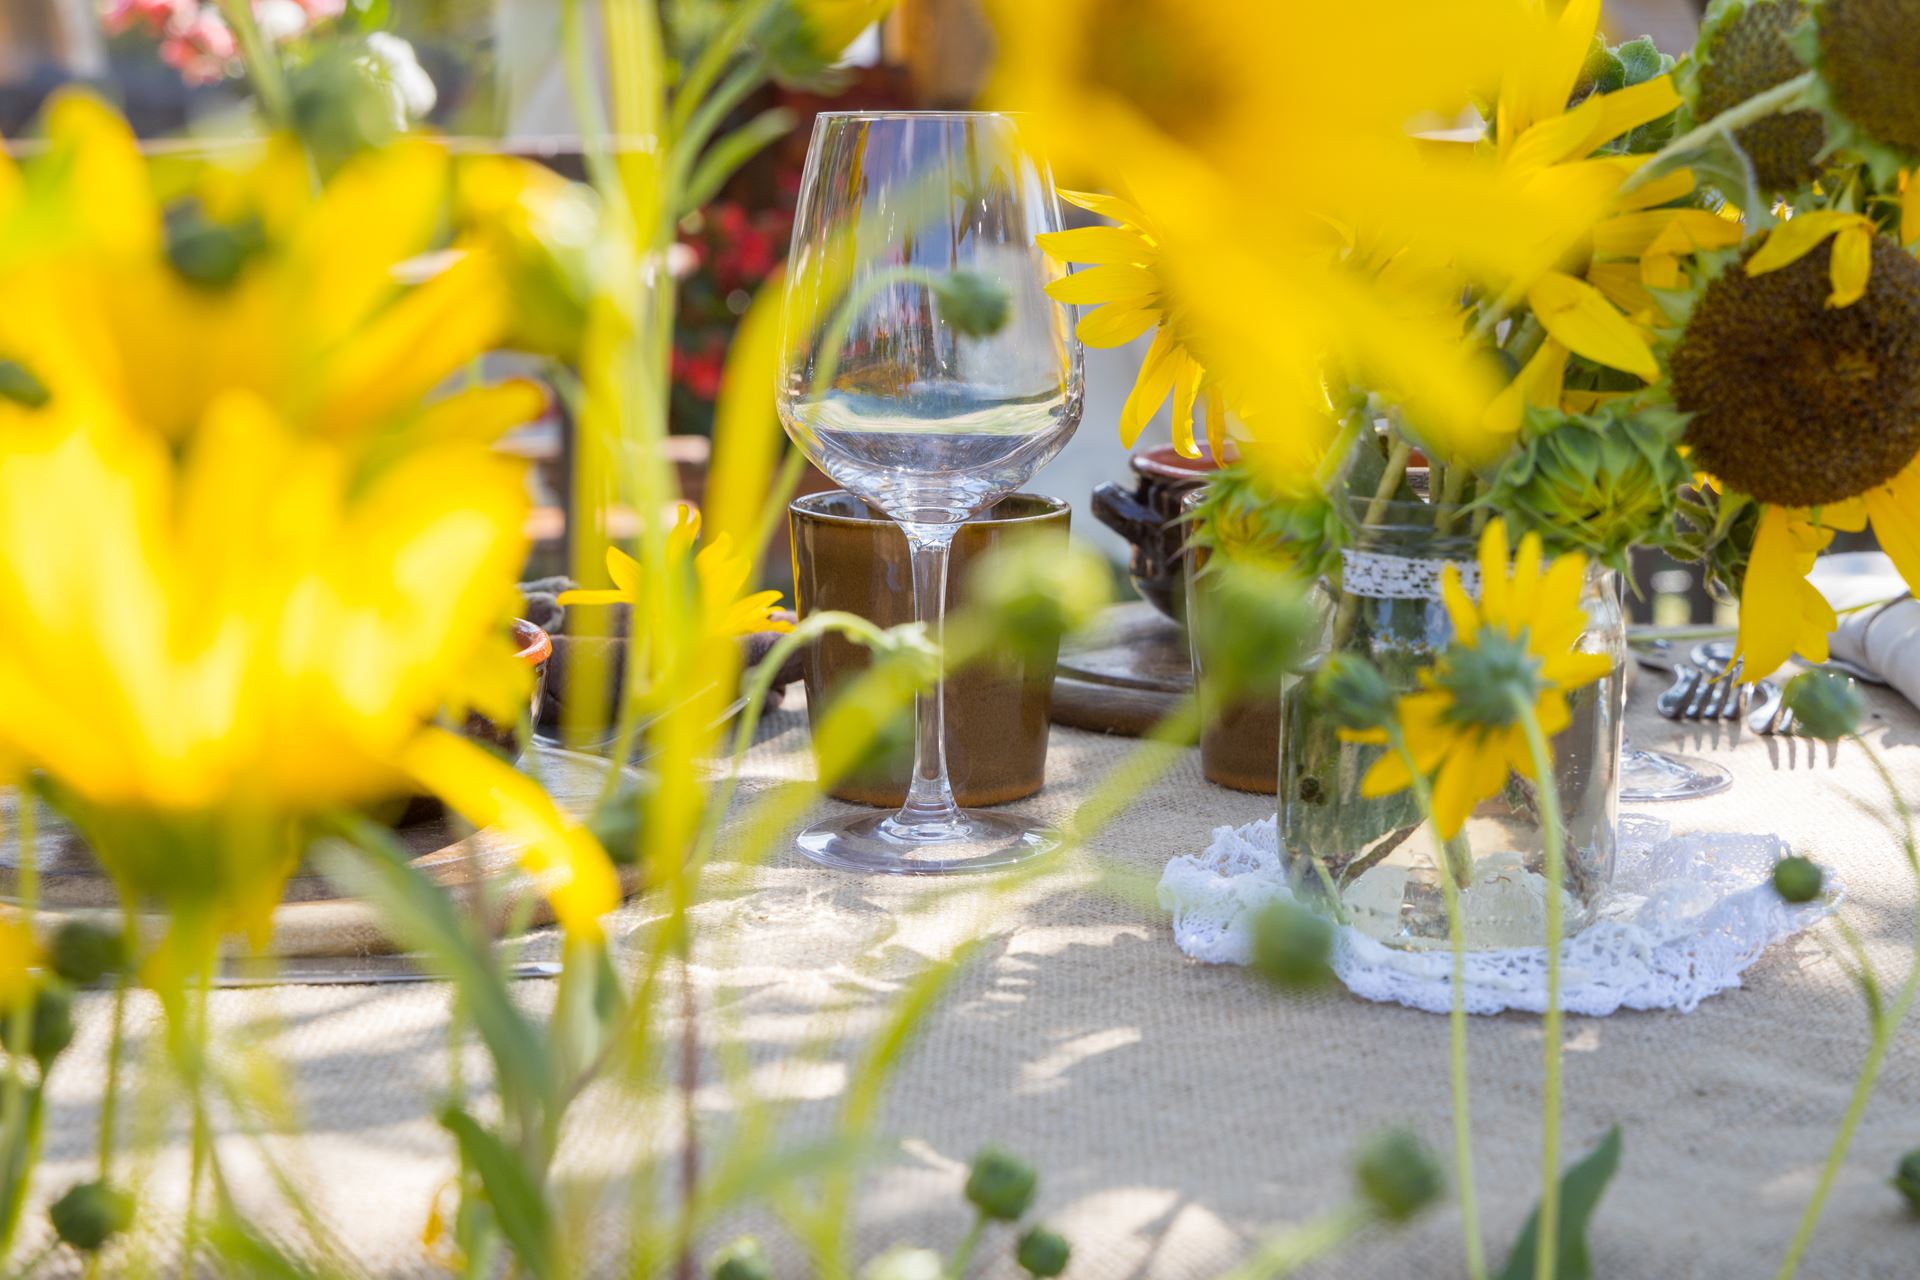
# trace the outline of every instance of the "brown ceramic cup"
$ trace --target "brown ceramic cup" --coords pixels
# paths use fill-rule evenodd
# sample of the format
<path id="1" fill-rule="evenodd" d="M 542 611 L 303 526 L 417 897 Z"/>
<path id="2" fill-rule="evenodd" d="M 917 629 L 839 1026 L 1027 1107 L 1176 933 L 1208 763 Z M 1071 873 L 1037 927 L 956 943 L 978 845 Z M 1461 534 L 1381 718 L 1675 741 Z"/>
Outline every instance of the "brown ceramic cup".
<path id="1" fill-rule="evenodd" d="M 1183 622 L 1185 609 L 1183 501 L 1204 486 L 1218 466 L 1211 457 L 1185 458 L 1171 444 L 1140 450 L 1129 459 L 1137 480 L 1131 491 L 1116 483 L 1101 484 L 1092 492 L 1091 509 L 1095 517 L 1130 543 L 1130 578 L 1137 592 L 1168 617 Z"/>
<path id="2" fill-rule="evenodd" d="M 1205 626 L 1205 611 L 1201 603 L 1211 579 L 1203 572 L 1209 553 L 1207 547 L 1190 548 L 1184 580 L 1187 597 L 1188 635 L 1192 653 L 1199 704 L 1203 725 L 1200 746 L 1203 773 L 1209 781 L 1237 790 L 1267 794 L 1277 794 L 1281 706 L 1279 694 L 1228 701 L 1221 700 L 1205 679 L 1196 630 Z M 1185 502 L 1188 512 L 1198 500 L 1197 493 Z M 1184 519 L 1179 530 L 1187 532 Z"/>
<path id="3" fill-rule="evenodd" d="M 947 677 L 944 715 L 947 764 L 956 799 L 961 806 L 992 806 L 1031 796 L 1043 786 L 1056 650 L 1040 659 L 997 659 L 973 664 Z M 799 497 L 789 508 L 797 612 L 802 619 L 819 611 L 846 611 L 886 628 L 913 621 L 912 576 L 907 542 L 898 525 L 842 490 Z M 1071 508 L 1055 499 L 1017 493 L 960 527 L 950 553 L 947 606 L 949 615 L 966 605 L 972 567 L 990 552 L 1013 539 L 1035 537 L 1067 538 Z M 829 787 L 828 794 L 846 801 L 892 808 L 904 802 L 911 765 L 911 711 L 882 735 L 892 746 L 880 762 Z M 810 717 L 830 703 L 836 688 L 868 666 L 867 650 L 842 637 L 829 634 L 805 649 L 803 671 Z"/>

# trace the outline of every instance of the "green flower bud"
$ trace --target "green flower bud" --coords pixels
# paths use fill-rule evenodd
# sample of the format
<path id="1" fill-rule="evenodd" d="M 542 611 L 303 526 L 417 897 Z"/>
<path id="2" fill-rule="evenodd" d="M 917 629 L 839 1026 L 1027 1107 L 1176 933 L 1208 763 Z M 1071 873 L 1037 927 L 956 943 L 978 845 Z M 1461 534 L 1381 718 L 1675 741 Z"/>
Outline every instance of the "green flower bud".
<path id="1" fill-rule="evenodd" d="M 775 1272 L 757 1240 L 749 1236 L 743 1236 L 729 1244 L 713 1257 L 710 1263 L 711 1280 L 774 1280 Z"/>
<path id="2" fill-rule="evenodd" d="M 29 409 L 43 408 L 50 400 L 50 392 L 32 371 L 19 362 L 8 359 L 0 359 L 0 399 L 8 400 Z"/>
<path id="3" fill-rule="evenodd" d="M 72 1015 L 72 998 L 69 988 L 62 982 L 50 981 L 43 985 L 35 997 L 30 1026 L 29 1051 L 44 1073 L 59 1054 L 71 1043 L 75 1030 Z"/>
<path id="4" fill-rule="evenodd" d="M 1375 1137 L 1361 1152 L 1354 1170 L 1360 1194 L 1377 1214 L 1389 1222 L 1399 1223 L 1407 1221 L 1442 1195 L 1445 1181 L 1440 1164 L 1424 1141 L 1403 1130 L 1392 1130 Z"/>
<path id="5" fill-rule="evenodd" d="M 1390 725 L 1396 715 L 1396 699 L 1372 661 L 1353 653 L 1337 653 L 1330 656 L 1315 677 L 1312 690 L 1314 701 L 1338 727 L 1353 730 L 1366 730 Z"/>
<path id="6" fill-rule="evenodd" d="M 1292 990 L 1318 986 L 1331 976 L 1330 964 L 1334 937 L 1332 927 L 1324 918 L 1294 902 L 1274 902 L 1262 910 L 1254 919 L 1252 968 L 1275 985 Z"/>
<path id="7" fill-rule="evenodd" d="M 78 1184 L 71 1188 L 49 1207 L 49 1216 L 59 1239 L 77 1249 L 89 1253 L 97 1251 L 113 1237 L 127 1229 L 133 1219 L 134 1205 L 131 1197 L 105 1183 L 96 1181 Z"/>
<path id="8" fill-rule="evenodd" d="M 1008 291 L 996 281 L 979 272 L 963 269 L 956 269 L 935 278 L 931 284 L 942 317 L 952 328 L 965 335 L 975 337 L 990 336 L 1004 327 L 1009 315 L 1010 303 Z"/>
<path id="9" fill-rule="evenodd" d="M 1016 1259 L 1020 1266 L 1031 1275 L 1044 1278 L 1058 1276 L 1065 1270 L 1071 1255 L 1071 1244 L 1061 1235 L 1041 1225 L 1030 1229 L 1019 1238 L 1016 1250 Z"/>
<path id="10" fill-rule="evenodd" d="M 49 960 L 54 972 L 76 986 L 92 986 L 107 976 L 119 973 L 128 967 L 125 938 L 121 930 L 91 921 L 76 919 L 65 923 L 54 933 L 49 949 Z"/>
<path id="11" fill-rule="evenodd" d="M 1784 704 L 1794 715 L 1797 729 L 1823 741 L 1834 742 L 1855 732 L 1864 710 L 1863 700 L 1851 679 L 1811 669 L 1796 676 L 1785 687 Z"/>
<path id="12" fill-rule="evenodd" d="M 1042 535 L 1018 538 L 983 560 L 969 579 L 970 608 L 993 634 L 993 648 L 1030 661 L 1049 663 L 1055 658 L 1061 638 L 1088 625 L 1111 600 L 1111 578 L 1106 562 L 1097 553 L 1061 537 Z"/>
<path id="13" fill-rule="evenodd" d="M 1904 1154 L 1897 1164 L 1892 1184 L 1900 1193 L 1914 1212 L 1920 1213 L 1920 1148 Z"/>
<path id="14" fill-rule="evenodd" d="M 1500 468 L 1486 504 L 1507 516 L 1516 532 L 1537 531 L 1552 554 L 1578 550 L 1624 571 L 1627 551 L 1635 544 L 1664 542 L 1673 524 L 1681 493 L 1692 481 L 1692 468 L 1678 450 L 1684 419 L 1670 408 L 1644 408 L 1622 400 L 1609 402 L 1587 415 L 1578 415 L 1552 409 L 1530 408 L 1524 420 L 1519 453 Z"/>
<path id="15" fill-rule="evenodd" d="M 1326 493 L 1316 488 L 1302 494 L 1280 492 L 1244 461 L 1221 468 L 1208 482 L 1201 497 L 1186 513 L 1191 525 L 1188 547 L 1220 554 L 1230 561 L 1265 562 L 1279 567 L 1294 566 L 1306 579 L 1328 572 L 1351 537 L 1347 524 Z"/>
<path id="16" fill-rule="evenodd" d="M 250 216 L 236 223 L 214 223 L 197 202 L 191 201 L 173 205 L 165 214 L 167 259 L 177 273 L 191 284 L 215 291 L 233 286 L 250 259 L 265 247 L 264 233 L 258 220 Z"/>
<path id="17" fill-rule="evenodd" d="M 1206 589 L 1197 593 L 1193 635 L 1206 677 L 1232 694 L 1245 695 L 1277 690 L 1283 678 L 1297 667 L 1304 644 L 1319 622 L 1318 612 L 1308 599 L 1303 581 L 1294 573 L 1257 564 L 1217 558 L 1209 563 L 1210 574 Z"/>
<path id="18" fill-rule="evenodd" d="M 939 1254 L 930 1249 L 905 1246 L 898 1246 L 874 1258 L 860 1273 L 862 1280 L 945 1280 L 945 1263 Z"/>
<path id="19" fill-rule="evenodd" d="M 1004 1221 L 1018 1221 L 1030 1208 L 1037 1189 L 1037 1174 L 1033 1167 L 1016 1157 L 998 1148 L 989 1147 L 981 1151 L 973 1160 L 965 1187 L 966 1199 L 989 1217 Z"/>
<path id="20" fill-rule="evenodd" d="M 1778 860 L 1773 871 L 1773 884 L 1779 896 L 1789 903 L 1804 903 L 1816 899 L 1822 891 L 1823 873 L 1819 865 L 1804 857 L 1789 856 Z"/>

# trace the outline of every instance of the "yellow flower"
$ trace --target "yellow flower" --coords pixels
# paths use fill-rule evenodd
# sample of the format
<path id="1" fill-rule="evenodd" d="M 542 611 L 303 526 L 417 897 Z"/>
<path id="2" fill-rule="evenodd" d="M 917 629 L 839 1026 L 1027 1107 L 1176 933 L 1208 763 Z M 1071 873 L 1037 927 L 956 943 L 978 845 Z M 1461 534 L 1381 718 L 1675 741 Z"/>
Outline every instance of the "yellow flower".
<path id="1" fill-rule="evenodd" d="M 1471 810 L 1506 786 L 1510 772 L 1535 777 L 1519 702 L 1524 701 L 1547 737 L 1569 725 L 1566 693 L 1598 679 L 1612 669 L 1611 657 L 1576 650 L 1588 620 L 1581 604 L 1588 562 L 1579 554 L 1564 555 L 1543 566 L 1540 539 L 1531 532 L 1524 537 L 1510 566 L 1505 522 L 1496 518 L 1486 527 L 1479 546 L 1480 600 L 1469 599 L 1457 568 L 1449 563 L 1443 575 L 1443 599 L 1454 629 L 1453 639 L 1434 666 L 1420 673 L 1420 690 L 1397 699 L 1397 716 L 1415 768 L 1433 779 L 1434 821 L 1444 839 L 1458 834 Z M 1397 751 L 1378 759 L 1361 781 L 1362 795 L 1372 799 L 1406 789 L 1414 779 Z M 1346 741 L 1380 744 L 1390 741 L 1386 729 L 1340 731 Z"/>
<path id="2" fill-rule="evenodd" d="M 1346 385 L 1392 389 L 1412 420 L 1437 431 L 1472 430 L 1502 383 L 1498 369 L 1463 342 L 1456 313 L 1403 290 L 1449 263 L 1469 282 L 1502 283 L 1543 255 L 1538 242 L 1576 239 L 1592 224 L 1594 209 L 1524 189 L 1477 149 L 1424 147 L 1410 129 L 1457 119 L 1473 85 L 1491 83 L 1516 47 L 1517 0 L 1461 6 L 1399 0 L 1363 5 L 1195 5 L 1177 0 L 1057 0 L 1044 4 L 996 0 L 989 6 L 1000 39 L 994 99 L 1027 113 L 1025 120 L 1062 172 L 1133 192 L 1174 251 L 1154 261 L 1156 311 L 1175 317 L 1178 348 L 1222 388 L 1251 435 L 1285 437 L 1323 432 L 1330 367 Z M 1346 257 L 1326 253 L 1328 219 L 1355 231 L 1357 241 L 1387 244 L 1418 270 L 1384 275 L 1355 271 Z M 1303 50 L 1276 74 L 1273 50 Z M 1194 378 L 1184 365 L 1158 379 Z"/>
<path id="3" fill-rule="evenodd" d="M 33 969 L 42 963 L 42 954 L 30 920 L 19 914 L 9 912 L 0 917 L 0 1015 L 9 1015 L 20 1007 L 34 989 Z"/>
<path id="4" fill-rule="evenodd" d="M 427 395 L 505 336 L 512 307 L 492 227 L 468 226 L 449 244 L 443 231 L 455 209 L 455 165 L 442 146 L 415 139 L 357 156 L 316 192 L 303 152 L 285 136 L 216 160 L 146 164 L 126 123 L 92 98 L 70 93 L 55 100 L 47 115 L 48 150 L 30 174 L 0 173 L 0 356 L 23 364 L 56 398 L 104 398 L 117 412 L 177 439 L 189 435 L 217 397 L 236 388 L 254 392 L 302 429 L 357 440 L 418 414 Z M 447 396 L 436 427 L 495 434 L 538 413 L 541 395 L 527 383 L 507 383 Z"/>
<path id="5" fill-rule="evenodd" d="M 1529 7 L 1529 50 L 1512 60 L 1502 78 L 1492 131 L 1492 145 L 1510 179 L 1545 196 L 1583 204 L 1597 213 L 1589 235 L 1542 243 L 1543 258 L 1516 280 L 1517 291 L 1548 335 L 1513 382 L 1493 401 L 1483 419 L 1492 455 L 1517 434 L 1525 407 L 1559 407 L 1568 353 L 1654 382 L 1661 376 L 1649 337 L 1661 317 L 1651 289 L 1680 287 L 1679 255 L 1740 242 L 1740 224 L 1705 210 L 1661 207 L 1692 194 L 1693 173 L 1678 169 L 1625 194 L 1619 190 L 1646 157 L 1593 155 L 1598 148 L 1630 130 L 1664 116 L 1681 104 L 1668 75 L 1568 105 L 1596 35 L 1599 0 L 1573 0 L 1554 17 L 1540 4 Z"/>
<path id="6" fill-rule="evenodd" d="M 1863 297 L 1870 277 L 1872 245 L 1876 228 L 1873 219 L 1865 215 L 1832 210 L 1819 210 L 1798 214 L 1774 228 L 1757 250 L 1748 257 L 1744 270 L 1750 276 L 1776 271 L 1794 263 L 1832 236 L 1833 244 L 1829 259 L 1829 279 L 1832 289 L 1825 305 L 1832 308 L 1847 307 Z"/>
<path id="7" fill-rule="evenodd" d="M 1036 239 L 1043 251 L 1064 262 L 1087 264 L 1087 268 L 1050 284 L 1045 291 L 1059 302 L 1093 308 L 1082 315 L 1075 332 L 1086 345 L 1098 348 L 1123 346 L 1151 328 L 1158 329 L 1118 420 L 1122 447 L 1131 448 L 1145 425 L 1172 394 L 1172 438 L 1178 451 L 1189 458 L 1199 456 L 1193 428 L 1195 408 L 1205 393 L 1206 433 L 1214 457 L 1223 457 L 1225 438 L 1225 400 L 1219 388 L 1209 384 L 1206 370 L 1179 339 L 1172 298 L 1157 268 L 1164 246 L 1164 234 L 1139 206 L 1114 196 L 1061 190 L 1062 199 L 1119 223 L 1114 227 L 1090 227 L 1043 234 Z"/>
<path id="8" fill-rule="evenodd" d="M 772 590 L 743 594 L 754 572 L 751 559 L 735 550 L 730 535 L 723 533 L 694 553 L 702 522 L 699 511 L 684 502 L 677 507 L 675 522 L 666 537 L 669 563 L 684 566 L 690 558 L 698 588 L 702 634 L 708 638 L 729 638 L 765 631 L 791 631 L 792 624 L 777 616 L 782 593 Z M 607 547 L 606 564 L 614 589 L 574 589 L 557 596 L 559 604 L 640 604 L 640 566 L 636 560 L 615 546 Z"/>
<path id="9" fill-rule="evenodd" d="M 370 470 L 341 444 L 295 430 L 249 390 L 216 397 L 203 423 L 179 444 L 73 395 L 34 409 L 0 402 L 0 615 L 8 619 L 9 644 L 0 648 L 0 754 L 44 772 L 76 813 L 116 879 L 135 893 L 241 915 L 257 926 L 298 853 L 279 835 L 286 822 L 430 785 L 476 821 L 513 821 L 570 927 L 586 928 L 617 900 L 596 849 L 547 799 L 524 796 L 512 811 L 474 807 L 473 797 L 524 783 L 506 764 L 430 725 L 440 709 L 480 702 L 497 710 L 524 698 L 526 675 L 501 627 L 524 553 L 521 467 L 471 439 L 419 446 Z"/>

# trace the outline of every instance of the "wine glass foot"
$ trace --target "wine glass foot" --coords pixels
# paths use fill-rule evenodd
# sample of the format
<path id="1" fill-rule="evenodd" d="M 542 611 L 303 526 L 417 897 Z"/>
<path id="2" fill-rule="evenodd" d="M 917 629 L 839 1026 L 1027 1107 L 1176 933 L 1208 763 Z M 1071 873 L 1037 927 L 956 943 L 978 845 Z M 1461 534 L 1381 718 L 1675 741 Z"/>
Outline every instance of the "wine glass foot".
<path id="1" fill-rule="evenodd" d="M 1697 758 L 1641 749 L 1629 746 L 1622 751 L 1619 796 L 1621 801 L 1631 803 L 1663 802 L 1704 797 L 1727 789 L 1733 784 L 1730 772 L 1718 764 Z"/>
<path id="2" fill-rule="evenodd" d="M 1009 814 L 961 809 L 953 822 L 906 827 L 894 814 L 870 814 L 825 820 L 803 831 L 797 841 L 800 850 L 813 861 L 840 869 L 866 873 L 912 875 L 964 874 L 1009 867 L 1052 852 L 1061 844 L 1058 833 L 1028 819 Z"/>

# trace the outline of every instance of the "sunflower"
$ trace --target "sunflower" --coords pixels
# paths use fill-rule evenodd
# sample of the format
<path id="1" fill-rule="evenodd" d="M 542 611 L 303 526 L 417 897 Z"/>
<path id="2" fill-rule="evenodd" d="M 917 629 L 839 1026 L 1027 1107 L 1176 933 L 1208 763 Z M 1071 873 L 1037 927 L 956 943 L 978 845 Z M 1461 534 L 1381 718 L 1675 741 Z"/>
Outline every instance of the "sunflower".
<path id="1" fill-rule="evenodd" d="M 1626 185 L 1645 158 L 1599 152 L 1608 143 L 1675 110 L 1681 101 L 1668 74 L 1573 101 L 1587 57 L 1594 47 L 1600 8 L 1598 0 L 1574 0 L 1554 18 L 1540 5 L 1532 9 L 1531 50 L 1511 63 L 1501 81 L 1491 135 L 1492 147 L 1514 181 L 1561 199 L 1589 202 L 1600 212 L 1588 236 L 1542 243 L 1544 255 L 1537 270 L 1517 277 L 1514 286 L 1547 336 L 1484 415 L 1483 425 L 1497 444 L 1512 440 L 1526 407 L 1560 408 L 1568 354 L 1656 383 L 1661 376 L 1649 336 L 1661 315 L 1652 289 L 1680 287 L 1680 255 L 1739 243 L 1740 224 L 1703 209 L 1670 206 L 1693 191 L 1694 174 L 1682 168 L 1630 189 Z"/>
<path id="2" fill-rule="evenodd" d="M 1422 144 L 1410 129 L 1455 119 L 1468 106 L 1469 86 L 1492 82 L 1516 49 L 1513 3 L 1460 6 L 1393 0 L 1367 5 L 1194 5 L 1178 0 L 992 0 L 999 51 L 992 99 L 1018 111 L 1058 169 L 1112 190 L 1124 187 L 1152 217 L 1159 254 L 1152 261 L 1154 311 L 1175 321 L 1161 361 L 1143 397 L 1219 387 L 1249 434 L 1278 438 L 1323 433 L 1330 367 L 1339 383 L 1390 389 L 1412 419 L 1436 432 L 1471 431 L 1504 381 L 1498 365 L 1462 339 L 1458 311 L 1401 290 L 1425 284 L 1435 264 L 1449 264 L 1470 283 L 1502 282 L 1538 264 L 1538 239 L 1577 240 L 1592 223 L 1593 208 L 1558 191 L 1522 189 L 1489 156 L 1465 147 L 1443 154 Z M 1387 244 L 1416 271 L 1377 274 L 1326 251 L 1328 220 L 1356 230 L 1359 242 Z M 1275 75 L 1273 49 L 1309 50 Z M 1104 265 L 1140 266 L 1137 256 Z"/>
<path id="3" fill-rule="evenodd" d="M 1199 456 L 1194 430 L 1195 407 L 1204 397 L 1206 434 L 1213 457 L 1224 457 L 1226 400 L 1204 367 L 1180 339 L 1173 298 L 1159 269 L 1166 239 L 1163 230 L 1135 203 L 1109 195 L 1061 191 L 1062 199 L 1118 223 L 1112 227 L 1085 227 L 1037 236 L 1040 249 L 1059 260 L 1088 267 L 1047 285 L 1046 293 L 1064 304 L 1093 307 L 1080 318 L 1075 332 L 1084 344 L 1097 348 L 1120 347 L 1153 328 L 1156 333 L 1120 415 L 1119 431 L 1123 447 L 1131 448 L 1145 425 L 1172 394 L 1172 440 L 1182 456 Z"/>
<path id="4" fill-rule="evenodd" d="M 1675 405 L 1692 415 L 1685 436 L 1697 462 L 1725 491 L 1752 499 L 1762 508 L 1742 580 L 1738 650 L 1755 673 L 1774 670 L 1794 654 L 1824 661 L 1835 615 L 1805 577 L 1836 531 L 1870 527 L 1907 582 L 1920 584 L 1920 264 L 1890 236 L 1875 233 L 1859 214 L 1813 212 L 1778 225 L 1743 261 L 1706 285 L 1671 358 Z"/>
<path id="5" fill-rule="evenodd" d="M 772 590 L 742 594 L 752 577 L 753 562 L 734 548 L 730 535 L 723 533 L 695 552 L 701 526 L 701 513 L 690 504 L 681 503 L 667 538 L 668 563 L 678 565 L 690 564 L 698 586 L 702 634 L 709 639 L 722 639 L 766 631 L 791 631 L 792 624 L 779 617 L 781 592 Z M 641 568 L 637 560 L 615 546 L 606 548 L 606 566 L 613 589 L 574 589 L 559 594 L 559 604 L 639 604 Z"/>
<path id="6" fill-rule="evenodd" d="M 1434 821 L 1442 838 L 1457 836 L 1473 808 L 1505 787 L 1510 774 L 1535 777 L 1522 706 L 1529 705 L 1542 733 L 1550 737 L 1571 723 L 1565 694 L 1603 677 L 1613 666 L 1609 655 L 1578 652 L 1577 644 L 1589 621 L 1581 604 L 1587 565 L 1585 556 L 1570 553 L 1545 564 L 1538 535 L 1524 536 L 1511 563 L 1505 523 L 1497 518 L 1487 525 L 1479 546 L 1480 600 L 1469 598 L 1456 565 L 1445 566 L 1442 597 L 1453 627 L 1453 639 L 1434 665 L 1420 673 L 1420 689 L 1397 699 L 1397 715 L 1414 768 L 1433 778 Z M 1392 751 L 1378 759 L 1362 779 L 1362 796 L 1375 799 L 1408 788 L 1414 780 L 1402 755 Z M 1385 745 L 1388 731 L 1341 729 L 1346 741 Z"/>

